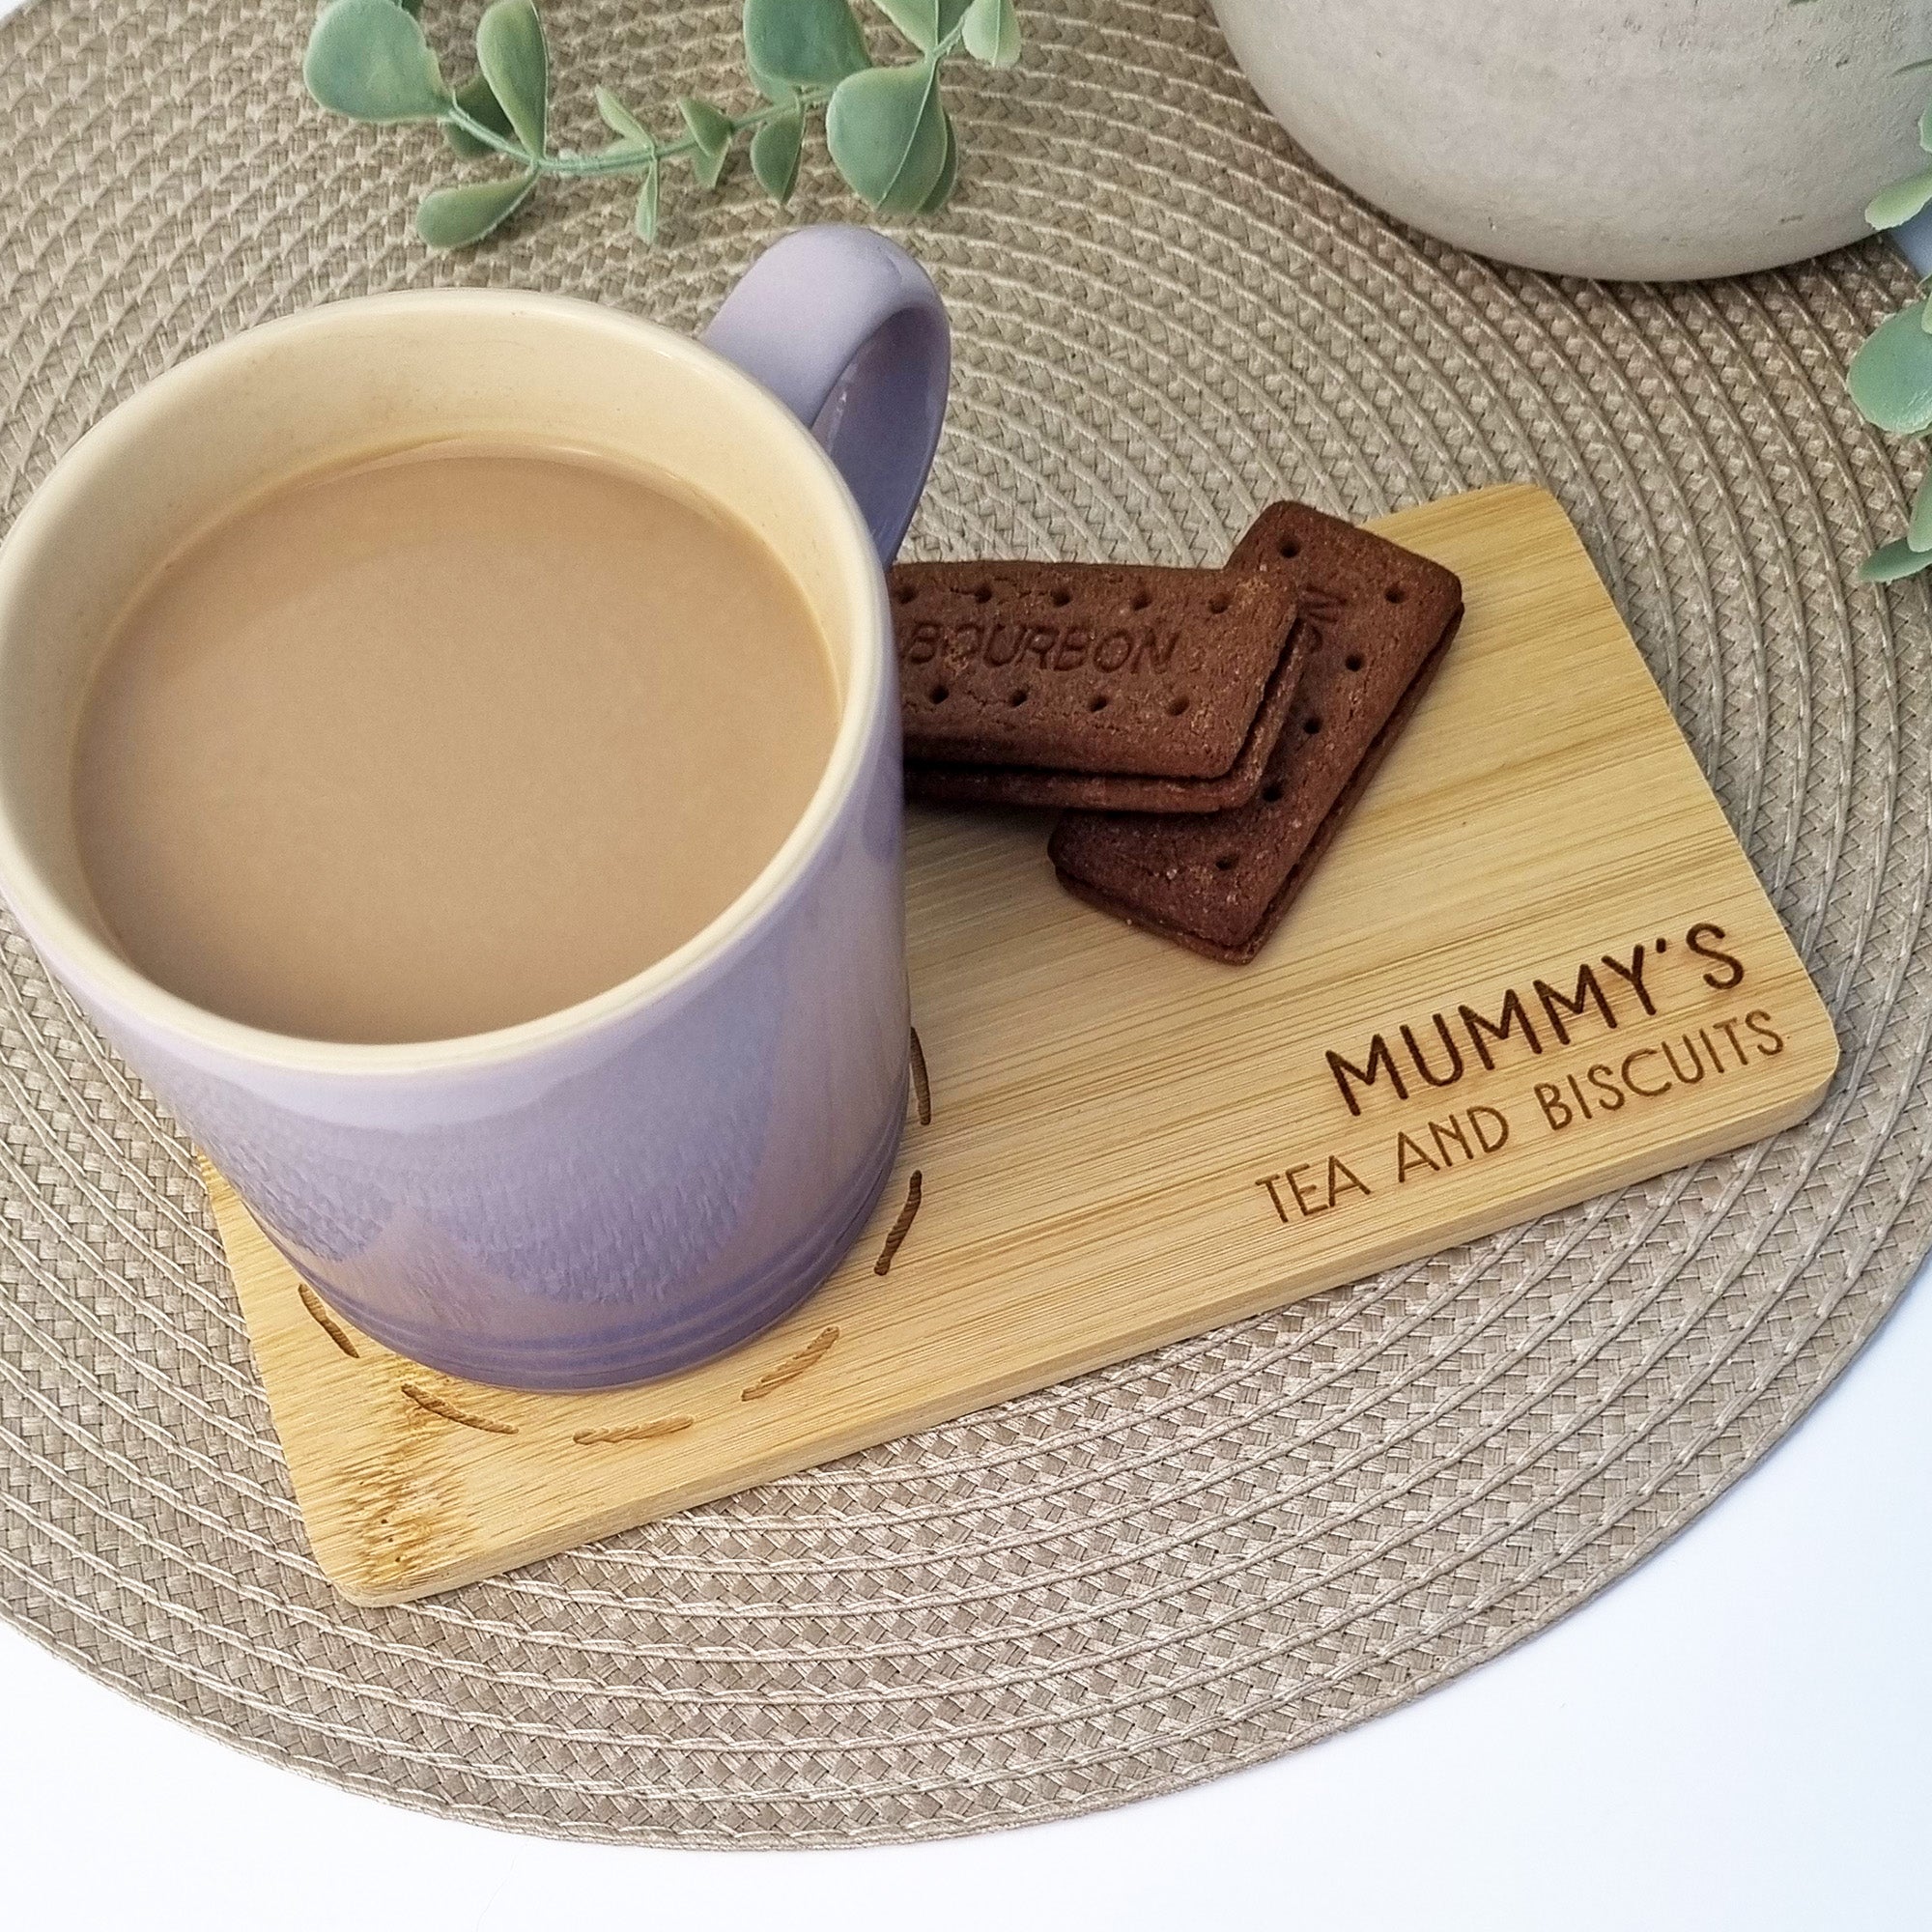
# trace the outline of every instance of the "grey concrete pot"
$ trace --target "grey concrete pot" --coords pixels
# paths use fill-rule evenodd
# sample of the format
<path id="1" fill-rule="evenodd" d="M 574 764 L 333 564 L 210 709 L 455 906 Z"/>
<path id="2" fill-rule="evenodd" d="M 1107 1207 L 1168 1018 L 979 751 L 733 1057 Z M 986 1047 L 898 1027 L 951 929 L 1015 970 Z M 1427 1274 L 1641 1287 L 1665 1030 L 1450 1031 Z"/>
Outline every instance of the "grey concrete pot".
<path id="1" fill-rule="evenodd" d="M 1931 0 L 1211 0 L 1236 61 L 1292 135 L 1327 170 L 1394 215 L 1450 242 L 1534 268 L 1605 277 L 1682 278 L 1747 271 L 1809 256 L 1863 235 L 1861 208 L 1876 189 L 1919 163 L 1916 126 L 1932 87 L 1932 72 L 1898 73 L 1903 64 L 1932 56 Z"/>

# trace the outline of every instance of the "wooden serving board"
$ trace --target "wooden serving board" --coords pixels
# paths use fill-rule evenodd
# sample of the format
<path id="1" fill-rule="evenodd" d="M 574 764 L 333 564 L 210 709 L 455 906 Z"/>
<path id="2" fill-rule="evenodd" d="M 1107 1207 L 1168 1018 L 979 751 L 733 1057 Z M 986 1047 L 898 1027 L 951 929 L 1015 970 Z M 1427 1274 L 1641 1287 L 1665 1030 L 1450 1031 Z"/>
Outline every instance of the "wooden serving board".
<path id="1" fill-rule="evenodd" d="M 930 1122 L 910 1116 L 898 1172 L 872 1226 L 828 1286 L 779 1327 L 717 1362 L 627 1392 L 544 1397 L 469 1385 L 399 1359 L 337 1321 L 275 1253 L 217 1175 L 208 1182 L 298 1499 L 322 1567 L 357 1603 L 393 1604 L 463 1583 L 1316 1292 L 1758 1137 L 1801 1119 L 1822 1094 L 1838 1058 L 1831 1022 L 1583 550 L 1552 497 L 1507 486 L 1403 513 L 1377 527 L 1462 574 L 1468 613 L 1441 675 L 1293 914 L 1256 964 L 1235 969 L 1203 960 L 1082 906 L 1053 882 L 1041 818 L 914 812 L 908 879 L 913 1008 L 929 1077 Z M 917 1179 L 920 1204 L 885 1274 L 878 1258 Z"/>

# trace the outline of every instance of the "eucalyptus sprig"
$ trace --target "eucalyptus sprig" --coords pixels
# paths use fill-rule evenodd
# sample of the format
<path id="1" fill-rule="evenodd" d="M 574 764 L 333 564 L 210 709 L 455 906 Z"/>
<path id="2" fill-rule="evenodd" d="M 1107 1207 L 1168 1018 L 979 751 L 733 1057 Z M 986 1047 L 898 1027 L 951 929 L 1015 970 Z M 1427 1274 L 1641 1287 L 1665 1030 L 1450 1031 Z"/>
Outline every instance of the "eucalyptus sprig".
<path id="1" fill-rule="evenodd" d="M 608 87 L 595 89 L 596 107 L 612 139 L 591 154 L 549 146 L 550 56 L 534 0 L 492 0 L 477 24 L 475 74 L 451 88 L 419 24 L 420 0 L 329 0 L 315 23 L 302 68 L 309 93 L 325 107 L 368 125 L 438 122 L 454 153 L 465 158 L 502 157 L 514 171 L 436 188 L 418 206 L 415 226 L 431 247 L 459 248 L 480 242 L 526 201 L 544 177 L 615 177 L 639 182 L 634 227 L 647 243 L 656 237 L 665 164 L 683 160 L 701 187 L 716 187 L 744 135 L 756 180 L 781 206 L 789 200 L 798 177 L 808 116 L 822 113 L 830 157 L 852 189 L 879 213 L 933 213 L 952 196 L 960 164 L 955 129 L 939 95 L 942 65 L 960 49 L 991 68 L 1010 68 L 1020 53 L 1014 0 L 876 0 L 914 51 L 906 61 L 876 66 L 849 0 L 744 0 L 746 69 L 763 102 L 739 116 L 696 96 L 676 100 L 683 131 L 667 139 L 652 133 Z"/>
<path id="2" fill-rule="evenodd" d="M 1849 368 L 1847 382 L 1854 402 L 1867 421 L 1892 434 L 1918 437 L 1932 430 L 1932 301 L 1927 301 L 1928 284 L 1921 280 L 1919 298 L 1881 325 L 1859 350 Z M 1877 550 L 1861 567 L 1861 579 L 1871 583 L 1909 578 L 1932 566 L 1932 464 L 1918 488 L 1906 532 Z M 1932 165 L 1887 186 L 1867 205 L 1863 215 L 1872 228 L 1884 231 L 1901 227 L 1932 204 Z M 1920 148 L 1932 155 L 1932 105 L 1927 106 L 1918 128 Z"/>

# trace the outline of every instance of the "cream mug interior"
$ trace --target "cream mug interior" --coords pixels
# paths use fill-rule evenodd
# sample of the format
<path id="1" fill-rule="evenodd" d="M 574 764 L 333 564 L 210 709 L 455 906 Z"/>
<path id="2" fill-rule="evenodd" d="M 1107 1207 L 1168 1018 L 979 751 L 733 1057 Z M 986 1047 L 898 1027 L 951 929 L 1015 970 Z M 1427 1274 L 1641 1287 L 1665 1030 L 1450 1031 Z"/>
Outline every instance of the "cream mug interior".
<path id="1" fill-rule="evenodd" d="M 864 517 L 827 455 L 777 398 L 718 355 L 673 331 L 584 303 L 522 294 L 459 291 L 383 296 L 327 307 L 245 332 L 172 370 L 103 419 L 53 470 L 0 549 L 0 889 L 51 968 L 217 1162 L 301 1272 L 380 1340 L 453 1372 L 527 1386 L 606 1385 L 680 1366 L 764 1325 L 820 1278 L 883 1184 L 900 1122 L 905 1033 L 895 692 L 882 573 Z M 632 980 L 574 1007 L 499 1032 L 415 1045 L 343 1045 L 267 1034 L 192 1006 L 141 976 L 116 950 L 83 886 L 70 807 L 71 748 L 89 678 L 117 617 L 146 575 L 187 535 L 278 480 L 328 462 L 464 435 L 572 445 L 671 476 L 735 513 L 800 584 L 832 650 L 840 720 L 827 768 L 802 817 L 762 873 L 710 926 Z M 543 1254 L 531 1228 L 576 1213 L 585 1228 Z M 788 1140 L 816 1143 L 802 1165 Z"/>

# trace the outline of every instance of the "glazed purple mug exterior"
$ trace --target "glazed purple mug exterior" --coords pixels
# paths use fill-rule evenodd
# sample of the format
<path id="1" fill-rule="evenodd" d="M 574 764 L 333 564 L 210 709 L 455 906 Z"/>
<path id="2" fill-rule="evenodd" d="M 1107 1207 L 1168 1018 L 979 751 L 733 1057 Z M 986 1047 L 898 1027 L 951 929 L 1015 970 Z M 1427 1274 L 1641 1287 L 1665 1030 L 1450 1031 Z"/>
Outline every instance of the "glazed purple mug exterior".
<path id="1" fill-rule="evenodd" d="M 295 1267 L 355 1325 L 403 1354 L 467 1378 L 530 1389 L 602 1388 L 662 1375 L 720 1352 L 775 1321 L 821 1283 L 862 1227 L 888 1178 L 904 1118 L 907 1044 L 896 682 L 883 574 L 912 514 L 939 435 L 949 370 L 948 323 L 932 283 L 899 248 L 864 229 L 801 230 L 769 249 L 722 307 L 702 347 L 649 323 L 556 298 L 464 290 L 369 298 L 264 326 L 180 365 L 105 418 L 61 461 L 0 549 L 0 892 L 56 977 L 228 1178 Z M 87 657 L 139 576 L 223 503 L 319 461 L 439 434 L 548 434 L 658 464 L 745 516 L 798 575 L 838 656 L 842 714 L 827 775 L 785 845 L 746 894 L 687 946 L 612 991 L 523 1027 L 415 1047 L 350 1046 L 271 1036 L 200 1010 L 143 979 L 118 953 L 81 886 L 62 787 Z"/>

